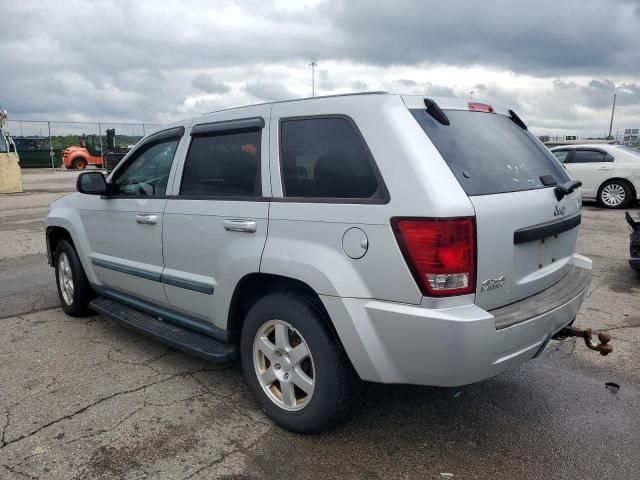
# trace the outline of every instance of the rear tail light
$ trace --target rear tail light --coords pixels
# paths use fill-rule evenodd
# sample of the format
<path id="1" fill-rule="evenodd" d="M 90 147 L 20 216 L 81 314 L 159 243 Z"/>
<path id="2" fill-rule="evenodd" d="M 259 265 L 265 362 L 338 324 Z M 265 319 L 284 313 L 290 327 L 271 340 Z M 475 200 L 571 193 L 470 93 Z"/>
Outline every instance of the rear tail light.
<path id="1" fill-rule="evenodd" d="M 464 218 L 426 219 L 406 218 L 393 218 L 391 222 L 395 235 L 405 259 L 416 280 L 424 296 L 444 296 L 468 294 L 475 291 L 476 248 L 475 241 L 475 220 L 469 216 Z"/>
<path id="2" fill-rule="evenodd" d="M 491 113 L 495 113 L 495 112 L 494 108 L 490 105 L 482 103 L 474 102 L 469 102 L 468 105 L 470 111 L 480 112 Z"/>

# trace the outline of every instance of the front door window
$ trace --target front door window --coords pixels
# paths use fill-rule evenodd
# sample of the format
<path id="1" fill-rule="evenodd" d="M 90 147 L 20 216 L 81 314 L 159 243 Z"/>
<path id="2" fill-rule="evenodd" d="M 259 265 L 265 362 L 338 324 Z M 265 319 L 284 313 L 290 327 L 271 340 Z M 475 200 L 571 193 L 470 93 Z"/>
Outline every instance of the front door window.
<path id="1" fill-rule="evenodd" d="M 143 150 L 120 171 L 114 180 L 113 195 L 142 196 L 161 196 L 165 195 L 172 162 L 176 151 L 179 140 L 175 139 L 154 144 Z"/>

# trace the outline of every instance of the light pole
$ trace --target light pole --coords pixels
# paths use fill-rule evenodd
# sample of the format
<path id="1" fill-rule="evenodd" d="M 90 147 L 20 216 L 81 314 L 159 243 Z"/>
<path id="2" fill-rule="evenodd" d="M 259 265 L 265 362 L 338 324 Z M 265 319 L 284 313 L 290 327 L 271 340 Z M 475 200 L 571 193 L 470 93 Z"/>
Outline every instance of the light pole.
<path id="1" fill-rule="evenodd" d="M 311 67 L 312 71 L 312 97 L 315 97 L 315 67 L 319 66 L 316 63 L 312 61 L 309 65 Z"/>
<path id="2" fill-rule="evenodd" d="M 616 93 L 614 93 L 613 100 L 613 104 L 611 114 L 609 129 L 607 140 L 611 139 L 613 120 L 614 122 L 614 118 L 616 99 Z"/>

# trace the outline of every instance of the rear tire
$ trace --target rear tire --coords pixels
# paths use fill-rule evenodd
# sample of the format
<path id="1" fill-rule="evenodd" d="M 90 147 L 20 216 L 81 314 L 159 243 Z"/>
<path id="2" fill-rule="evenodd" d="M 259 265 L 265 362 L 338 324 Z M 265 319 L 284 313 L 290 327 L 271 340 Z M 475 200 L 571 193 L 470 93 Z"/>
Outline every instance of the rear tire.
<path id="1" fill-rule="evenodd" d="M 242 367 L 249 389 L 256 401 L 269 418 L 283 428 L 300 433 L 318 433 L 331 427 L 348 413 L 361 384 L 337 336 L 330 327 L 324 311 L 312 298 L 301 293 L 289 292 L 270 294 L 258 300 L 250 309 L 245 319 L 240 342 Z"/>
<path id="2" fill-rule="evenodd" d="M 77 317 L 90 315 L 91 311 L 89 307 L 89 303 L 95 294 L 87 278 L 75 248 L 67 240 L 60 240 L 56 246 L 55 255 L 55 268 L 57 289 L 62 308 L 67 315 Z"/>
<path id="3" fill-rule="evenodd" d="M 598 201 L 601 206 L 605 208 L 617 209 L 618 208 L 624 208 L 629 205 L 632 199 L 632 189 L 626 182 L 618 180 L 612 180 L 604 183 L 601 187 L 598 193 Z"/>

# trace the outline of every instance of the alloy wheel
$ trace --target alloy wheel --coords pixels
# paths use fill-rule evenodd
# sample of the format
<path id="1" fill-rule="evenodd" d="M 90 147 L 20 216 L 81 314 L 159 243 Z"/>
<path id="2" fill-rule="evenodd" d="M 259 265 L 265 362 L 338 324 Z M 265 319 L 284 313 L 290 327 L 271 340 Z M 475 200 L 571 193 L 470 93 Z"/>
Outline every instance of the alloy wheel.
<path id="1" fill-rule="evenodd" d="M 615 183 L 611 183 L 604 187 L 601 193 L 601 197 L 604 204 L 610 207 L 616 207 L 620 205 L 624 202 L 626 196 L 626 192 L 623 186 L 619 184 Z"/>
<path id="2" fill-rule="evenodd" d="M 312 356 L 306 341 L 300 333 L 285 321 L 274 319 L 263 324 L 256 334 L 253 344 L 253 360 L 255 372 L 263 390 L 271 401 L 284 410 L 293 411 L 300 410 L 308 405 L 313 395 L 315 384 L 315 370 Z"/>
<path id="3" fill-rule="evenodd" d="M 60 292 L 66 304 L 71 305 L 74 299 L 74 286 L 72 273 L 68 257 L 65 252 L 60 252 L 58 260 L 58 276 Z"/>

